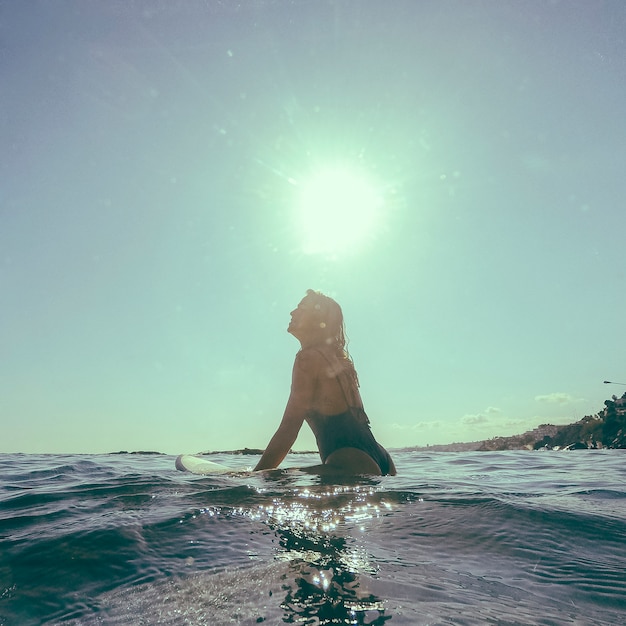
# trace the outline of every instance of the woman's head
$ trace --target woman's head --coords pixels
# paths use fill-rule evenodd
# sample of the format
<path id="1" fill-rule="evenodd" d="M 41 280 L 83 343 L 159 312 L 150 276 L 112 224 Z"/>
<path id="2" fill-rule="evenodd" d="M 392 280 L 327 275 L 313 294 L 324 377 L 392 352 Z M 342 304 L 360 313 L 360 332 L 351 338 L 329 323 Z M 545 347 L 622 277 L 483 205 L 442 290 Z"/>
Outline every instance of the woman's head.
<path id="1" fill-rule="evenodd" d="M 336 301 L 320 292 L 309 289 L 297 309 L 292 312 L 292 320 L 288 330 L 302 342 L 323 343 L 334 347 L 338 350 L 344 351 L 346 342 L 343 316 L 341 308 Z"/>

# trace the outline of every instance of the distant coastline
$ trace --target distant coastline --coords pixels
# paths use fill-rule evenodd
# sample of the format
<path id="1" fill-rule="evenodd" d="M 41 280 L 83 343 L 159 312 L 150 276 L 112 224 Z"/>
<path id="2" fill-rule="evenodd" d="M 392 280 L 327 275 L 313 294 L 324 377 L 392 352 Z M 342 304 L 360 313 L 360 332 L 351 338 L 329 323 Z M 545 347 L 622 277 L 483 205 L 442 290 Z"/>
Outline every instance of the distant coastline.
<path id="1" fill-rule="evenodd" d="M 519 435 L 504 437 L 496 437 L 486 440 L 467 443 L 460 443 L 402 448 L 402 451 L 441 451 L 456 452 L 479 451 L 530 450 L 569 450 L 608 449 L 626 449 L 626 392 L 622 397 L 612 396 L 612 399 L 604 402 L 604 408 L 596 414 L 587 416 L 572 424 L 558 426 L 549 424 L 543 424 L 532 430 Z"/>
<path id="2" fill-rule="evenodd" d="M 422 446 L 413 446 L 394 449 L 400 451 L 426 451 L 449 452 L 527 450 L 561 450 L 606 449 L 626 449 L 626 392 L 619 398 L 614 395 L 611 399 L 604 402 L 604 408 L 595 415 L 585 416 L 580 420 L 571 424 L 558 426 L 549 424 L 543 424 L 532 430 L 519 435 L 505 437 L 497 436 L 487 440 Z M 246 448 L 236 450 L 206 451 L 197 453 L 201 455 L 262 455 L 263 449 Z M 152 451 L 137 451 L 133 452 L 121 451 L 113 454 L 159 455 L 164 453 Z M 311 454 L 317 451 L 293 451 L 289 454 Z"/>

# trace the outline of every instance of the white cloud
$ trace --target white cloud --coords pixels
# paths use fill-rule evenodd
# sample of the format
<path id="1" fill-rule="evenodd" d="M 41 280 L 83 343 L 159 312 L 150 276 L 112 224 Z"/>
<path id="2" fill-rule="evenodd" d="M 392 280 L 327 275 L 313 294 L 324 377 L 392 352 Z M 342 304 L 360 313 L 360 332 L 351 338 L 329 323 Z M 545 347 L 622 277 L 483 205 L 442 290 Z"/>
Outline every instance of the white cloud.
<path id="1" fill-rule="evenodd" d="M 406 424 L 402 425 L 397 423 L 392 424 L 392 428 L 396 430 L 420 430 L 440 428 L 443 426 L 442 422 L 438 420 L 432 420 L 434 421 L 423 422 L 419 422 L 412 424 Z"/>
<path id="2" fill-rule="evenodd" d="M 433 429 L 442 427 L 442 422 L 438 420 L 432 420 L 434 421 L 420 422 L 413 425 L 413 430 Z"/>
<path id="3" fill-rule="evenodd" d="M 535 400 L 539 402 L 554 404 L 567 404 L 580 401 L 583 399 L 578 399 L 574 397 L 567 393 L 561 392 L 556 392 L 551 394 L 539 395 L 535 396 Z"/>
<path id="4" fill-rule="evenodd" d="M 490 406 L 482 412 L 477 414 L 468 414 L 464 416 L 460 420 L 462 424 L 467 425 L 471 425 L 482 424 L 486 423 L 490 421 L 496 416 L 501 414 L 502 412 L 499 408 Z"/>
<path id="5" fill-rule="evenodd" d="M 461 422 L 466 425 L 472 425 L 484 423 L 488 422 L 488 418 L 482 414 L 469 414 L 461 417 Z"/>

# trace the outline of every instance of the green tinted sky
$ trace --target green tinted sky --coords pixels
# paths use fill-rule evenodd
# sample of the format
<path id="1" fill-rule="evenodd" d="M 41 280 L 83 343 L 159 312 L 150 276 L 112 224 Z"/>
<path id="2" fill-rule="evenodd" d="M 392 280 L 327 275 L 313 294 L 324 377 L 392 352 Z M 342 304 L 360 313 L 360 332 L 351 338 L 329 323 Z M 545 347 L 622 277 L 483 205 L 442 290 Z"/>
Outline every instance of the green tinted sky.
<path id="1" fill-rule="evenodd" d="M 380 1 L 108 2 L 13 0 L 0 5 L 0 452 L 99 452 L 146 449 L 176 452 L 264 446 L 280 419 L 288 393 L 296 340 L 286 333 L 290 312 L 309 287 L 325 290 L 342 304 L 365 403 L 378 439 L 389 447 L 478 439 L 521 432 L 544 422 L 569 422 L 599 410 L 605 398 L 625 388 L 603 386 L 604 378 L 624 381 L 626 96 L 626 5 L 621 1 Z M 339 165 L 361 173 L 382 202 L 376 225 L 355 244 L 337 254 L 310 254 L 297 224 L 298 195 L 314 172 Z M 342 215 L 324 217 L 335 237 Z M 303 431 L 297 447 L 311 449 L 314 439 Z"/>

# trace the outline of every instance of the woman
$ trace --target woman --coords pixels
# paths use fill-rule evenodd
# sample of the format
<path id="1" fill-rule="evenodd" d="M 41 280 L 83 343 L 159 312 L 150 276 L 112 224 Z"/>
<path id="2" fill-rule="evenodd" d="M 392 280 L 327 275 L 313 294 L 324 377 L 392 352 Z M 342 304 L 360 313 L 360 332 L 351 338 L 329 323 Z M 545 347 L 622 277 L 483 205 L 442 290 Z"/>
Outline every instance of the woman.
<path id="1" fill-rule="evenodd" d="M 302 424 L 305 419 L 316 437 L 322 465 L 302 469 L 314 473 L 327 473 L 395 475 L 396 469 L 389 454 L 374 438 L 358 390 L 358 378 L 351 359 L 346 350 L 342 310 L 335 301 L 319 292 L 308 290 L 307 294 L 292 313 L 288 331 L 301 342 L 301 348 L 296 357 L 293 370 L 291 393 L 281 423 L 254 470 L 274 469 L 283 461 L 296 439 Z"/>

